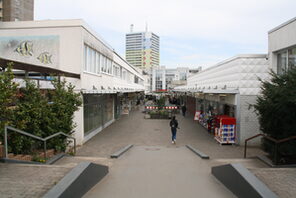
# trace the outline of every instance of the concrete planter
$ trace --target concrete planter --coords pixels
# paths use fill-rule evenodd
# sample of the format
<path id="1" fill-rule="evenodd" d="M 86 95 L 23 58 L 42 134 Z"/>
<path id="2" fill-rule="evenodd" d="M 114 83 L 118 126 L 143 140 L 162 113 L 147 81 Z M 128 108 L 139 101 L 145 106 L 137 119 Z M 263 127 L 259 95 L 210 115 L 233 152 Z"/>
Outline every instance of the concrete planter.
<path id="1" fill-rule="evenodd" d="M 47 150 L 46 153 L 46 157 L 49 158 L 53 157 L 55 153 L 54 149 L 49 149 L 51 150 Z M 38 157 L 43 158 L 44 158 L 44 152 L 40 152 L 38 155 Z"/>
<path id="2" fill-rule="evenodd" d="M 151 118 L 150 114 L 145 114 L 144 118 L 146 119 L 150 119 Z"/>
<path id="3" fill-rule="evenodd" d="M 167 115 L 155 114 L 151 114 L 150 117 L 152 119 L 169 119 L 169 116 Z"/>
<path id="4" fill-rule="evenodd" d="M 12 153 L 9 153 L 8 156 L 9 159 L 17 160 L 26 161 L 31 161 L 33 160 L 33 156 L 31 155 L 24 155 L 20 154 L 16 155 Z M 55 153 L 54 149 L 51 149 L 46 151 L 46 157 L 47 159 L 52 158 L 55 154 Z M 37 154 L 38 158 L 44 158 L 44 152 L 40 152 Z M 4 147 L 3 149 L 3 158 L 4 156 Z"/>

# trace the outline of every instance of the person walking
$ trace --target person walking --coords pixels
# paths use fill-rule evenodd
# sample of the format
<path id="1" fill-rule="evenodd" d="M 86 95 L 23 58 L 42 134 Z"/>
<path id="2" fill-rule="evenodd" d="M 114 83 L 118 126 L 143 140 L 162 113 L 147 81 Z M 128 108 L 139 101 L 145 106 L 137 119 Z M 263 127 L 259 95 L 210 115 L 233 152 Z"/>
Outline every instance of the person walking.
<path id="1" fill-rule="evenodd" d="M 172 144 L 176 144 L 176 135 L 178 126 L 178 122 L 175 117 L 176 116 L 172 116 L 172 118 L 170 122 L 171 131 L 172 135 Z"/>
<path id="2" fill-rule="evenodd" d="M 182 111 L 183 116 L 185 117 L 186 111 L 187 109 L 185 104 L 184 104 L 181 109 Z"/>

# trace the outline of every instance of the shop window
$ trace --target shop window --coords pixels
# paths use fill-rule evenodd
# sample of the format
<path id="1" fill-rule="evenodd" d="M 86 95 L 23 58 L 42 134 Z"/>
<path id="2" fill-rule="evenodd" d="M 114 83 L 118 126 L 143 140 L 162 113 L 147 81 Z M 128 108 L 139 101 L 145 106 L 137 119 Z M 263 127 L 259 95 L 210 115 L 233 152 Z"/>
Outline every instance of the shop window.
<path id="1" fill-rule="evenodd" d="M 105 71 L 104 70 L 104 56 L 100 55 L 100 64 L 101 72 Z"/>
<path id="2" fill-rule="evenodd" d="M 277 72 L 278 74 L 282 74 L 290 69 L 295 67 L 296 65 L 296 47 L 289 49 L 278 53 L 277 56 Z"/>
<path id="3" fill-rule="evenodd" d="M 97 51 L 96 53 L 96 70 L 99 75 L 100 72 L 100 55 Z"/>
<path id="4" fill-rule="evenodd" d="M 278 54 L 277 57 L 277 70 L 278 74 L 282 74 L 286 71 L 287 59 L 287 52 L 285 51 L 283 52 Z"/>
<path id="5" fill-rule="evenodd" d="M 85 94 L 87 95 L 83 95 L 84 105 L 84 135 L 87 135 L 88 133 L 93 131 L 103 126 L 103 116 L 104 115 L 102 109 L 103 104 L 103 100 L 102 96 L 93 94 Z"/>
<path id="6" fill-rule="evenodd" d="M 296 65 L 296 48 L 294 48 L 289 50 L 288 51 L 288 69 L 291 69 L 295 67 Z"/>
<path id="7" fill-rule="evenodd" d="M 84 49 L 84 71 L 87 71 L 87 47 L 85 44 Z"/>

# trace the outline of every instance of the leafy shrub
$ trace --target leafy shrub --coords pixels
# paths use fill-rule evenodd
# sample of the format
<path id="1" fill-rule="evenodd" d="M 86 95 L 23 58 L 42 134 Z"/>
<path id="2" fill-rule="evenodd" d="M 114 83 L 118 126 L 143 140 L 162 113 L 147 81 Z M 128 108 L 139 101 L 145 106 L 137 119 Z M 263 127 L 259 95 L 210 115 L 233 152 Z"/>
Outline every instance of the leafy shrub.
<path id="1" fill-rule="evenodd" d="M 260 126 L 263 133 L 267 134 L 272 137 L 276 139 L 281 139 L 296 135 L 296 92 L 296 68 L 294 68 L 282 75 L 278 75 L 273 72 L 271 74 L 271 81 L 262 82 L 262 95 L 257 98 L 257 102 L 254 106 L 257 113 L 259 117 Z M 278 149 L 279 155 L 280 153 L 279 159 L 286 156 L 296 156 L 296 141 L 285 142 L 287 143 L 282 143 Z M 274 143 L 265 140 L 263 144 L 266 150 L 270 155 L 274 155 Z"/>
<path id="2" fill-rule="evenodd" d="M 43 138 L 58 132 L 63 132 L 67 134 L 71 134 L 76 125 L 73 121 L 74 113 L 82 103 L 82 100 L 79 93 L 74 92 L 74 86 L 63 81 L 54 80 L 53 82 L 54 90 L 50 91 L 48 95 L 42 94 L 34 82 L 27 80 L 25 81 L 26 87 L 17 89 L 17 84 L 13 82 L 12 64 L 9 64 L 7 70 L 1 73 L 0 74 L 0 103 L 4 105 L 0 105 L 0 141 L 3 141 L 3 129 L 6 124 Z M 9 132 L 9 152 L 27 154 L 39 149 L 43 149 L 43 142 L 15 133 Z M 58 136 L 48 141 L 47 146 L 49 148 L 53 148 L 58 151 L 65 151 L 66 147 L 69 143 L 64 136 Z M 13 108 L 10 107 L 14 104 Z"/>
<path id="3" fill-rule="evenodd" d="M 12 122 L 12 118 L 14 113 L 14 109 L 13 106 L 15 105 L 17 98 L 17 88 L 18 84 L 13 81 L 14 77 L 12 70 L 12 68 L 13 64 L 11 62 L 10 65 L 9 63 L 5 69 L 4 67 L 0 73 L 0 142 L 3 142 L 4 134 L 4 126 L 6 125 L 10 125 Z"/>

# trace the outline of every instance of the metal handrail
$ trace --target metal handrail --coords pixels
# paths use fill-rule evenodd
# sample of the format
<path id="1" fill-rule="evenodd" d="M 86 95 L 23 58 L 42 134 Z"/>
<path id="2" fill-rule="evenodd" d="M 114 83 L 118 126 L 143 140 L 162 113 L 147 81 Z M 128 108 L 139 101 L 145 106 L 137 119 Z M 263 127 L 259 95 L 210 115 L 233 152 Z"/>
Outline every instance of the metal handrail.
<path id="1" fill-rule="evenodd" d="M 260 134 L 255 135 L 249 138 L 245 139 L 244 157 L 245 159 L 246 157 L 247 147 L 247 143 L 248 141 L 258 137 L 261 136 L 262 136 L 267 139 L 275 143 L 275 150 L 274 154 L 275 152 L 274 160 L 277 165 L 277 154 L 278 144 L 289 141 L 295 139 L 296 139 L 296 136 L 292 136 L 287 138 L 285 138 L 278 140 L 269 136 L 260 133 Z"/>
<path id="2" fill-rule="evenodd" d="M 8 142 L 7 138 L 8 130 L 10 130 L 19 133 L 23 135 L 28 136 L 33 138 L 44 142 L 44 157 L 46 160 L 46 153 L 47 147 L 46 142 L 50 139 L 59 135 L 61 135 L 66 136 L 66 137 L 74 140 L 74 156 L 76 153 L 76 139 L 73 137 L 69 135 L 62 132 L 58 132 L 45 138 L 44 138 L 30 134 L 30 133 L 15 128 L 10 126 L 5 126 L 4 128 L 5 152 L 5 158 L 8 158 Z"/>

